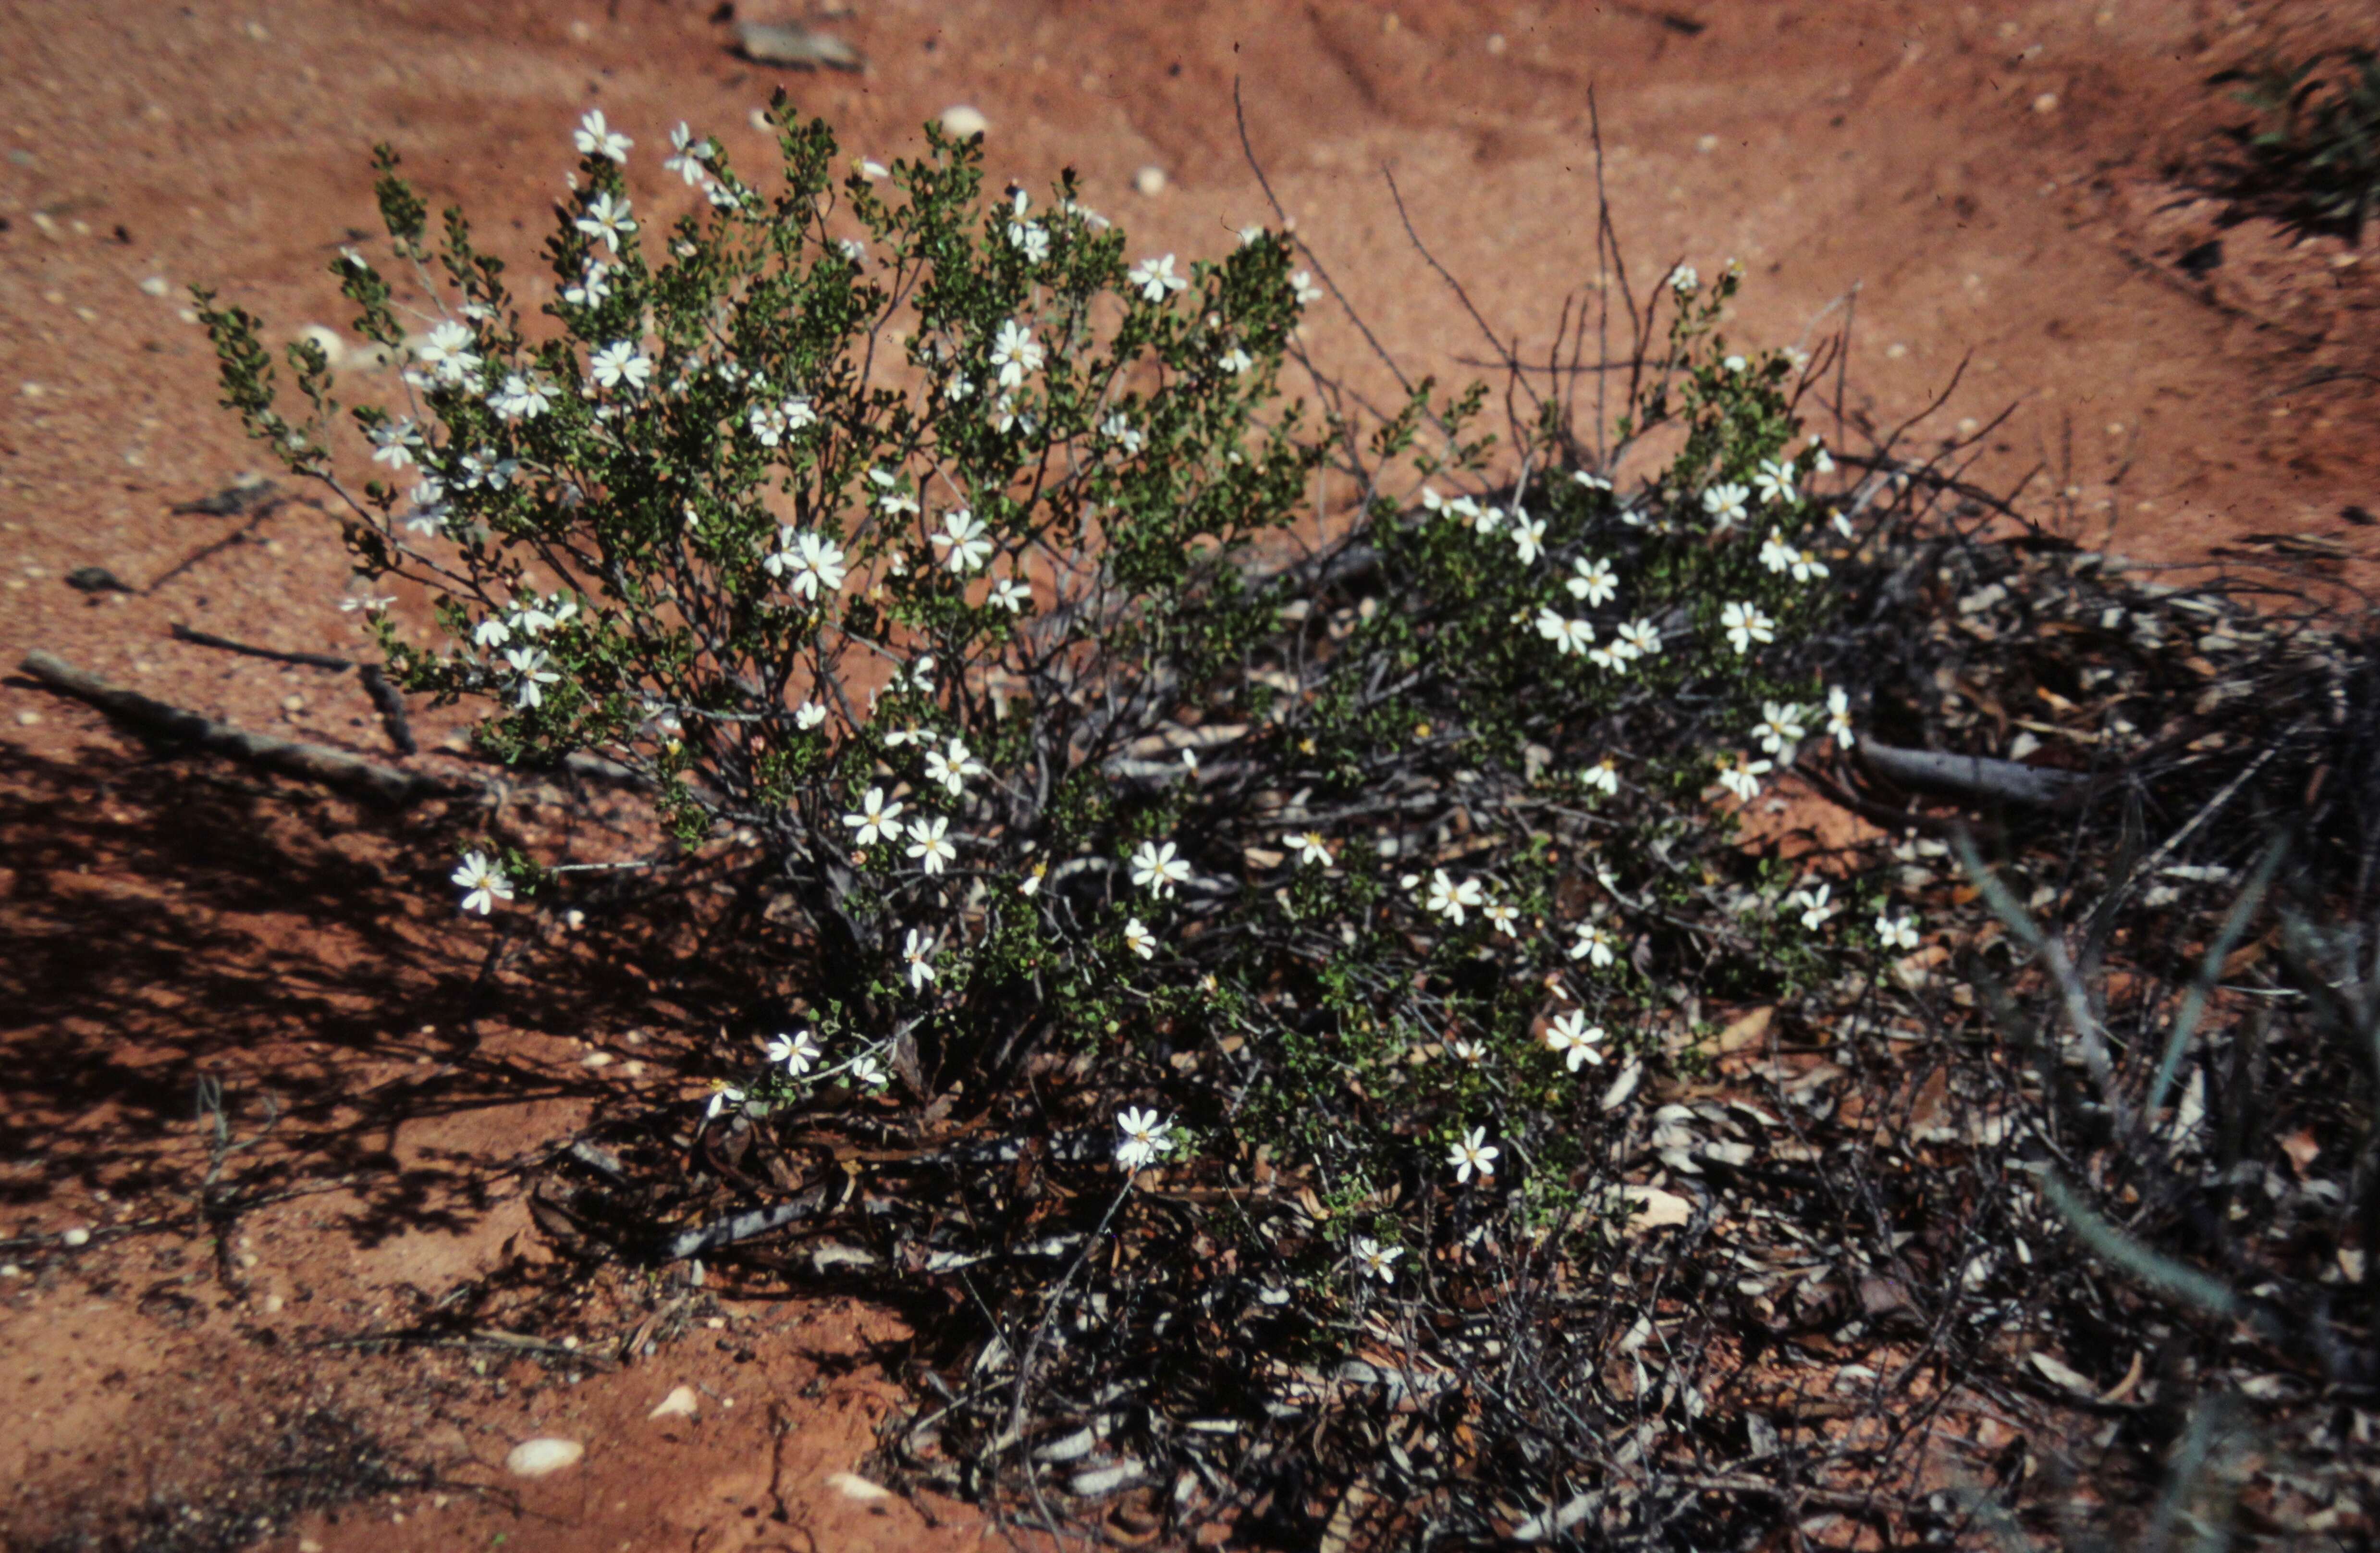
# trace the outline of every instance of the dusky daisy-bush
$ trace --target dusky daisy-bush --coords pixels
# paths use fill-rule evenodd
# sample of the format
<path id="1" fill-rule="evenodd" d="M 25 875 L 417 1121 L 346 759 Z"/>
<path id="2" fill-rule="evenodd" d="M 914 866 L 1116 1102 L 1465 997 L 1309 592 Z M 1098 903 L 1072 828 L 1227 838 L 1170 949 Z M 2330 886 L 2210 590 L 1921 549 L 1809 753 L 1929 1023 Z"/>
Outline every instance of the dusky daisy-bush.
<path id="1" fill-rule="evenodd" d="M 1011 1080 L 1041 1055 L 1076 1058 L 1102 1168 L 1234 1173 L 1254 1159 L 1313 1173 L 1326 1214 L 1297 1231 L 1219 1214 L 1198 1234 L 1263 1244 L 1326 1308 L 1497 1206 L 1548 1234 L 1609 1236 L 1645 1201 L 1614 1189 L 1607 1147 L 1650 1070 L 1690 1061 L 1703 1001 L 1768 998 L 1875 949 L 1834 922 L 1824 883 L 1775 874 L 1734 846 L 1734 817 L 1815 726 L 1848 743 L 1849 703 L 1821 680 L 1810 642 L 1835 608 L 1826 565 L 1849 527 L 1820 494 L 1832 463 L 1795 423 L 1792 361 L 1730 353 L 1718 329 L 1740 277 L 1672 282 L 1667 336 L 1595 467 L 1551 409 L 1500 443 L 1477 429 L 1482 392 L 1442 397 L 1427 381 L 1376 426 L 1316 416 L 1280 386 L 1300 311 L 1316 295 L 1282 235 L 1257 229 L 1217 260 L 1138 259 L 1066 177 L 1049 195 L 982 200 L 978 143 L 929 131 L 925 156 L 837 179 L 832 134 L 780 101 L 772 110 L 784 178 L 767 193 L 681 127 L 668 178 L 634 188 L 633 142 L 597 121 L 545 253 L 555 294 L 536 322 L 458 210 L 431 243 L 427 211 L 383 151 L 377 193 L 403 276 L 345 258 L 332 267 L 363 335 L 405 357 L 406 405 L 344 409 L 319 348 L 290 349 L 304 416 L 284 417 L 256 319 L 201 296 L 230 404 L 289 466 L 334 493 L 358 571 L 426 588 L 445 641 L 425 646 L 382 610 L 371 618 L 393 673 L 411 691 L 479 707 L 481 749 L 534 767 L 593 750 L 650 784 L 660 820 L 686 847 L 739 846 L 764 859 L 778 941 L 754 944 L 754 1028 L 805 1032 L 721 1052 L 711 1124 L 781 1125 L 859 1086 L 909 1107 L 998 1113 Z M 455 877 L 477 912 L 552 882 L 529 858 L 471 856 Z M 1296 555 L 1288 534 L 1329 466 L 1362 497 L 1319 554 Z M 401 480 L 353 478 L 347 431 Z M 701 202 L 665 223 L 651 202 L 692 186 Z M 1844 884 L 1845 919 L 1888 903 Z"/>

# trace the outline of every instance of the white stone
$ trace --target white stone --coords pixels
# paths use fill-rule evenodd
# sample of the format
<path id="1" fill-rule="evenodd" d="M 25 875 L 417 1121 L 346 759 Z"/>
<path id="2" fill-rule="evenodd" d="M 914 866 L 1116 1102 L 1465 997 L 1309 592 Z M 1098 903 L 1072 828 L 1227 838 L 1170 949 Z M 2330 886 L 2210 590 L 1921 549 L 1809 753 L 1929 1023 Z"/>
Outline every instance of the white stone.
<path id="1" fill-rule="evenodd" d="M 550 1437 L 540 1437 L 520 1442 L 508 1453 L 505 1463 L 507 1471 L 517 1477 L 541 1477 L 575 1465 L 584 1456 L 584 1447 L 579 1442 Z"/>
<path id="2" fill-rule="evenodd" d="M 989 126 L 987 118 L 979 110 L 965 104 L 956 104 L 945 109 L 939 116 L 940 127 L 949 135 L 962 139 L 987 132 Z"/>
<path id="3" fill-rule="evenodd" d="M 698 1395 L 690 1385 L 680 1385 L 673 1389 L 649 1414 L 649 1420 L 681 1416 L 697 1417 L 698 1407 Z"/>
<path id="4" fill-rule="evenodd" d="M 61 1237 L 63 1244 L 69 1248 L 79 1248 L 89 1244 L 91 1238 L 91 1232 L 88 1229 L 79 1226 L 65 1231 Z"/>
<path id="5" fill-rule="evenodd" d="M 880 1485 L 855 1474 L 844 1472 L 837 1472 L 827 1476 L 828 1485 L 848 1498 L 863 1501 L 869 1501 L 891 1498 L 891 1491 Z"/>
<path id="6" fill-rule="evenodd" d="M 312 342 L 322 350 L 327 365 L 334 370 L 343 365 L 346 353 L 346 343 L 336 331 L 322 325 L 310 325 L 299 331 L 298 340 Z"/>
<path id="7" fill-rule="evenodd" d="M 1168 184 L 1168 176 L 1162 168 L 1152 164 L 1141 167 L 1134 176 L 1134 187 L 1140 195 L 1153 198 L 1162 193 Z"/>

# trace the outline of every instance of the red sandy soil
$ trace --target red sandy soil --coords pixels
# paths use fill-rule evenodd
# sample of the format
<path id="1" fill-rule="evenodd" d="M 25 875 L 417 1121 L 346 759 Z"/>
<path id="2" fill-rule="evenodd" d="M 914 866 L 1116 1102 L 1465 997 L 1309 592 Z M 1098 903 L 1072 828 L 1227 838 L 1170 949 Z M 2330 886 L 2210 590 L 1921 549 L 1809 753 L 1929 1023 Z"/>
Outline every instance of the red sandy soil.
<path id="1" fill-rule="evenodd" d="M 354 682 L 173 642 L 174 622 L 289 649 L 358 649 L 336 530 L 303 504 L 252 520 L 170 512 L 261 463 L 224 413 L 183 287 L 200 283 L 268 319 L 275 340 L 346 317 L 324 270 L 344 241 L 380 254 L 365 154 L 387 139 L 435 204 L 465 200 L 484 237 L 528 273 L 587 106 L 635 137 L 639 200 L 669 208 L 659 150 L 677 119 L 720 135 L 747 170 L 769 160 L 747 115 L 781 79 L 858 155 L 914 152 L 920 120 L 962 102 L 987 115 L 989 172 L 1040 189 L 1069 164 L 1141 252 L 1218 253 L 1267 211 L 1232 123 L 1236 79 L 1253 146 L 1302 236 L 1407 371 L 1463 380 L 1484 343 L 1402 227 L 1381 172 L 1392 169 L 1416 231 L 1505 341 L 1541 358 L 1561 298 L 1595 278 L 1589 88 L 1600 114 L 1609 195 L 1639 291 L 1676 261 L 1749 268 L 1730 335 L 1758 346 L 1816 338 L 1855 311 L 1852 409 L 1888 428 L 1961 383 L 1911 435 L 1924 448 L 2007 411 L 1970 471 L 2041 519 L 2146 559 L 2202 562 L 2221 547 L 2353 581 L 2373 546 L 2374 281 L 2361 253 L 2256 219 L 2228 228 L 2199 179 L 2234 109 L 2203 83 L 2222 67 L 2376 34 L 2374 6 L 2120 0 L 2093 5 L 1677 0 L 1691 34 L 1652 5 L 864 0 L 814 13 L 868 56 L 864 74 L 803 76 L 737 60 L 708 0 L 209 0 L 113 6 L 16 0 L 0 21 L 0 665 L 41 646 L 159 698 L 250 725 L 384 749 Z M 473 815 L 393 820 L 223 769 L 157 758 L 84 709 L 16 680 L 0 686 L 0 1531 L 13 1546 L 105 1544 L 235 1518 L 272 1547 L 954 1547 L 983 1534 L 964 1508 L 846 1498 L 824 1479 L 860 1462 L 900 1350 L 897 1322 L 820 1297 L 761 1301 L 561 1268 L 526 1207 L 531 1167 L 589 1119 L 685 1091 L 667 1055 L 691 1035 L 673 968 L 559 936 L 552 923 L 457 921 L 443 877 Z M 336 1346 L 463 1300 L 488 1329 L 525 1316 L 597 1353 L 667 1301 L 694 1325 L 625 1368 L 476 1350 Z M 436 1473 L 438 1484 L 303 1514 L 285 1511 L 290 1467 L 351 1438 Z M 199 1207 L 212 1156 L 192 1109 L 201 1075 L 220 1080 L 233 1143 L 221 1180 L 268 1195 L 217 1240 Z M 550 1432 L 588 1445 L 582 1464 L 532 1484 L 503 1474 L 514 1441 Z M 1377 384 L 1347 324 L 1318 309 L 1309 343 Z M 553 811 L 544 837 L 601 856 L 598 820 Z M 681 1382 L 708 1389 L 698 1422 L 644 1416 Z M 91 564 L 141 591 L 85 597 L 61 578 Z M 2176 261 L 2218 235 L 2226 262 L 2199 278 Z"/>

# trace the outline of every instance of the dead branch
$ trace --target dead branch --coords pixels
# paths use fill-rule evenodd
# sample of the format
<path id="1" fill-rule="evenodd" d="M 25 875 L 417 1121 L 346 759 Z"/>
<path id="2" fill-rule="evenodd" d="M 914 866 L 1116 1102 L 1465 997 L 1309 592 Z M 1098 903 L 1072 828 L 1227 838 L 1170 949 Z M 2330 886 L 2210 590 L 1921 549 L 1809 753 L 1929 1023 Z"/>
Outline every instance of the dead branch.
<path id="1" fill-rule="evenodd" d="M 42 649 L 33 649 L 20 662 L 21 671 L 54 690 L 79 698 L 145 732 L 388 805 L 404 806 L 430 796 L 452 795 L 473 790 L 477 785 L 392 768 L 333 747 L 254 734 L 110 684 Z"/>
<path id="2" fill-rule="evenodd" d="M 204 632 L 176 623 L 170 626 L 170 633 L 176 640 L 289 664 L 340 671 L 355 666 L 349 659 L 330 654 L 276 649 L 242 642 Z"/>
<path id="3" fill-rule="evenodd" d="M 2055 808 L 2073 803 L 2093 782 L 2083 774 L 2032 766 L 2007 759 L 1897 748 L 1863 737 L 1857 747 L 1870 771 L 1900 786 L 1975 801 Z"/>

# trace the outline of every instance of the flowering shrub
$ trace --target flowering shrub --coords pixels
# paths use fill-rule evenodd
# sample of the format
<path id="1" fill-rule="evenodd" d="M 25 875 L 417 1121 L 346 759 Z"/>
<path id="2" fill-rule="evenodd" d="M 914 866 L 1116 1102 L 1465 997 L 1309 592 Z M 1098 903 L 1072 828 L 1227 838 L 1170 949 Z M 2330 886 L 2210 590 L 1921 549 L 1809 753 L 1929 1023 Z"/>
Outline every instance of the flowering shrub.
<path id="1" fill-rule="evenodd" d="M 426 210 L 382 152 L 378 200 L 423 315 L 408 329 L 393 283 L 353 251 L 333 265 L 362 334 L 403 355 L 407 405 L 346 412 L 384 473 L 356 485 L 326 359 L 310 341 L 289 347 L 305 418 L 285 419 L 255 319 L 200 294 L 230 404 L 289 466 L 336 493 L 358 568 L 426 587 L 447 642 L 429 649 L 374 613 L 392 671 L 409 689 L 481 706 L 484 750 L 528 765 L 595 750 L 650 783 L 661 820 L 686 844 L 744 847 L 768 861 L 791 981 L 761 1018 L 761 1058 L 726 1050 L 710 1120 L 734 1125 L 865 1092 L 990 1097 L 1037 1051 L 1090 1058 L 1118 1170 L 1270 1158 L 1316 1171 L 1326 1228 L 1289 1252 L 1324 1284 L 1393 1286 L 1429 1196 L 1515 1189 L 1533 1221 L 1593 1231 L 1631 1208 L 1602 1176 L 1597 1138 L 1653 1062 L 1691 1062 L 1700 1001 L 1764 998 L 1825 973 L 1834 945 L 1915 944 L 1914 920 L 1844 882 L 1790 878 L 1733 846 L 1732 819 L 1811 739 L 1852 740 L 1851 698 L 1817 678 L 1813 649 L 1853 525 L 1813 492 L 1833 464 L 1795 425 L 1793 360 L 1730 354 L 1717 329 L 1739 277 L 1670 276 L 1668 334 L 1602 467 L 1578 467 L 1556 413 L 1515 426 L 1512 447 L 1475 430 L 1484 393 L 1439 400 L 1429 383 L 1368 432 L 1308 416 L 1277 381 L 1310 285 L 1281 235 L 1253 228 L 1220 261 L 1140 254 L 1062 183 L 982 202 L 978 145 L 929 131 L 926 157 L 836 177 L 833 137 L 778 102 L 783 186 L 768 195 L 681 125 L 664 168 L 703 199 L 665 228 L 626 175 L 633 142 L 591 114 L 577 134 L 584 158 L 547 250 L 554 293 L 536 325 L 457 211 L 432 251 Z M 1297 558 L 1287 534 L 1333 459 L 1364 496 L 1323 553 Z M 551 882 L 531 858 L 472 852 L 453 877 L 480 914 Z M 1667 461 L 1623 491 L 1619 464 L 1658 432 Z"/>

